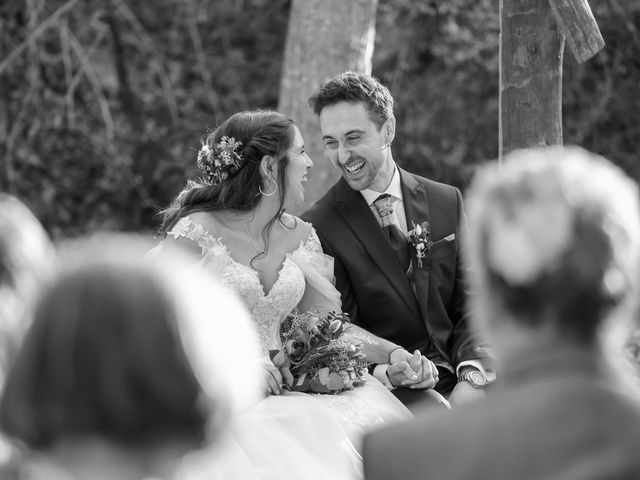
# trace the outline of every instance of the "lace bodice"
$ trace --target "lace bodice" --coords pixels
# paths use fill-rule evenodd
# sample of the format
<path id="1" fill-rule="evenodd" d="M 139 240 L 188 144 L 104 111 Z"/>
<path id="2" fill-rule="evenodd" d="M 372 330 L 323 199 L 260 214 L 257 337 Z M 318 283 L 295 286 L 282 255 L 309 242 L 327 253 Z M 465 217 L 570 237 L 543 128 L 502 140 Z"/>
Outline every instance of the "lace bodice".
<path id="1" fill-rule="evenodd" d="M 321 245 L 313 227 L 307 239 L 301 242 L 299 247 L 286 255 L 276 280 L 269 292 L 265 292 L 256 270 L 249 266 L 235 261 L 221 239 L 213 236 L 200 224 L 193 222 L 189 216 L 181 218 L 169 233 L 173 238 L 185 237 L 197 243 L 201 250 L 202 258 L 201 262 L 225 283 L 239 294 L 256 324 L 264 352 L 281 347 L 279 332 L 280 322 L 297 307 L 305 291 L 305 275 L 301 266 L 315 255 L 321 254 Z"/>

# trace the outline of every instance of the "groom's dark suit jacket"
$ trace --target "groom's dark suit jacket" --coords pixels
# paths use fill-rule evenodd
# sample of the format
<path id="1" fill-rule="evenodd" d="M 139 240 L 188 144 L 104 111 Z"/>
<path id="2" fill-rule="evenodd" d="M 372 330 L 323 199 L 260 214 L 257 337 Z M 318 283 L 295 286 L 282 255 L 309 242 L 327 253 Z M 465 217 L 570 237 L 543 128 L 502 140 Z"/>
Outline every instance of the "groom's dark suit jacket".
<path id="1" fill-rule="evenodd" d="M 465 218 L 461 194 L 456 188 L 420 177 L 399 169 L 408 229 L 427 220 L 434 245 L 423 260 L 423 268 L 419 268 L 415 249 L 411 247 L 413 272 L 416 291 L 415 295 L 411 285 L 372 211 L 360 193 L 354 190 L 342 179 L 302 216 L 312 223 L 318 232 L 324 251 L 335 259 L 336 286 L 341 293 L 344 311 L 349 313 L 354 323 L 377 335 L 403 346 L 410 351 L 418 349 L 432 358 L 436 348 L 442 358 L 454 367 L 462 360 L 484 358 L 486 353 L 470 330 L 465 309 L 466 298 L 460 243 Z"/>

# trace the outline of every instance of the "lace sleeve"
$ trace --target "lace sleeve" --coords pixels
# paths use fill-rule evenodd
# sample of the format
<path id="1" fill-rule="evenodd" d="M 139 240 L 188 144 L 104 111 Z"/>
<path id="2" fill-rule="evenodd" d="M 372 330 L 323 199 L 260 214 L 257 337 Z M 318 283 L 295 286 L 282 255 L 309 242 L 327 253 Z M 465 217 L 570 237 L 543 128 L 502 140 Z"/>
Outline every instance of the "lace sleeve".
<path id="1" fill-rule="evenodd" d="M 344 330 L 344 337 L 350 339 L 351 341 L 355 341 L 368 345 L 378 346 L 379 342 L 377 337 L 358 326 L 353 324 L 348 324 Z"/>
<path id="2" fill-rule="evenodd" d="M 317 234 L 315 228 L 311 227 L 311 229 L 307 238 L 302 247 L 307 251 L 313 253 L 323 253 L 321 243 Z"/>
<path id="3" fill-rule="evenodd" d="M 175 239 L 185 238 L 195 243 L 201 249 L 200 256 L 201 254 L 200 262 L 209 270 L 215 273 L 220 273 L 224 268 L 228 262 L 228 255 L 224 255 L 226 251 L 226 247 L 218 239 L 214 237 L 206 230 L 204 226 L 194 221 L 188 216 L 180 219 L 167 235 Z"/>
<path id="4" fill-rule="evenodd" d="M 166 234 L 176 239 L 184 237 L 196 243 L 201 248 L 203 257 L 209 252 L 217 250 L 219 244 L 214 237 L 210 235 L 203 225 L 192 221 L 190 217 L 187 216 L 180 219 L 173 228 Z"/>

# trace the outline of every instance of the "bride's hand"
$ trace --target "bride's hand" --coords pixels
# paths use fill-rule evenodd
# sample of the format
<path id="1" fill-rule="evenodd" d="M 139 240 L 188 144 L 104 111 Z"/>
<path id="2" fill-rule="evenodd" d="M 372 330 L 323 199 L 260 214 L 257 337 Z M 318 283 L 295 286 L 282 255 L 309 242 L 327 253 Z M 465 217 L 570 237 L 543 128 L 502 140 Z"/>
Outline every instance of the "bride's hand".
<path id="1" fill-rule="evenodd" d="M 278 368 L 283 378 L 284 384 L 290 387 L 293 385 L 294 379 L 293 375 L 290 369 L 291 365 L 289 361 L 283 351 L 279 351 L 272 359 L 273 364 Z"/>
<path id="2" fill-rule="evenodd" d="M 283 377 L 279 369 L 271 362 L 265 362 L 264 367 L 264 379 L 266 383 L 266 392 L 269 394 L 279 395 L 281 392 L 281 387 L 283 383 Z"/>

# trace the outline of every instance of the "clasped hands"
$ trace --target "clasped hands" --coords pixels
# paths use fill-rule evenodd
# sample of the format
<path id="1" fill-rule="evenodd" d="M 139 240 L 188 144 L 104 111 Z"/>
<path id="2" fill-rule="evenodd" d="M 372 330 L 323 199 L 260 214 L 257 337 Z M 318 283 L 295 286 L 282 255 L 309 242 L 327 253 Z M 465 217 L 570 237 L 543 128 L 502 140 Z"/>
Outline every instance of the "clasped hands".
<path id="1" fill-rule="evenodd" d="M 429 389 L 434 387 L 438 380 L 438 372 L 435 364 L 425 357 L 417 350 L 412 354 L 403 348 L 397 348 L 389 355 L 389 364 L 386 373 L 391 384 L 395 387 L 407 387 L 413 389 Z M 272 361 L 265 361 L 264 368 L 264 378 L 267 394 L 279 395 L 285 385 L 292 385 L 293 377 L 290 372 L 286 361 L 282 355 L 276 355 Z"/>
<path id="2" fill-rule="evenodd" d="M 407 387 L 413 389 L 429 389 L 434 387 L 438 380 L 438 372 L 434 363 L 429 360 L 417 350 L 412 354 L 403 348 L 396 348 L 389 356 L 389 365 L 386 372 L 388 378 L 391 384 L 396 387 Z"/>

